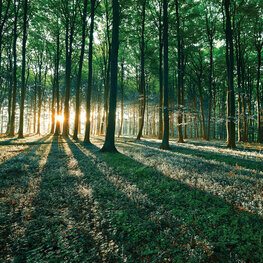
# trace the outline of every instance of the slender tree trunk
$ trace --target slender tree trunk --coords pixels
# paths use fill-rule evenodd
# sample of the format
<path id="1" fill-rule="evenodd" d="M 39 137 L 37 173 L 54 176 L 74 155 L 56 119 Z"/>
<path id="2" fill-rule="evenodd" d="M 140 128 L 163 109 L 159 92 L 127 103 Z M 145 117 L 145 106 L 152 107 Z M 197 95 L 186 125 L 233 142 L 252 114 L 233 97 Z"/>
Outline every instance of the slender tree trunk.
<path id="1" fill-rule="evenodd" d="M 178 76 L 177 95 L 177 100 L 178 114 L 177 118 L 178 132 L 178 141 L 179 143 L 183 143 L 184 142 L 183 138 L 182 125 L 181 98 L 181 87 L 182 81 L 181 74 L 182 76 L 181 57 L 181 39 L 180 26 L 179 7 L 178 0 L 176 0 L 176 11 L 177 29 L 177 33 L 178 51 Z"/>
<path id="2" fill-rule="evenodd" d="M 227 105 L 227 126 L 228 136 L 227 147 L 230 148 L 236 148 L 235 139 L 235 104 L 234 83 L 234 60 L 233 39 L 232 28 L 231 24 L 230 5 L 230 0 L 224 0 L 224 5 L 226 16 L 226 45 L 227 51 L 226 53 L 230 56 L 227 56 L 228 79 L 228 84 Z"/>
<path id="3" fill-rule="evenodd" d="M 50 134 L 54 134 L 55 126 L 55 92 L 56 94 L 55 85 L 55 78 L 56 78 L 55 74 L 56 74 L 54 70 L 54 78 L 52 82 L 52 95 L 51 110 L 51 127 Z"/>
<path id="4" fill-rule="evenodd" d="M 25 81 L 25 70 L 26 62 L 25 64 L 26 54 L 26 50 L 27 32 L 27 18 L 28 4 L 28 0 L 24 0 L 24 8 L 23 27 L 23 34 L 22 53 L 22 82 L 21 97 L 20 114 L 19 127 L 18 136 L 19 138 L 23 138 L 24 115 L 24 110 L 25 94 L 26 90 Z"/>
<path id="5" fill-rule="evenodd" d="M 121 89 L 121 122 L 118 136 L 120 137 L 122 135 L 122 131 L 124 118 L 124 64 L 122 61 L 121 66 L 121 87 L 120 85 Z"/>
<path id="6" fill-rule="evenodd" d="M 163 49 L 162 30 L 162 24 L 161 20 L 162 14 L 162 5 L 160 5 L 159 24 L 159 94 L 159 124 L 158 139 L 162 139 L 163 135 L 163 120 L 162 116 L 163 108 L 163 68 L 162 64 L 163 60 Z"/>
<path id="7" fill-rule="evenodd" d="M 59 116 L 61 111 L 60 111 L 59 94 L 59 70 L 60 52 L 60 33 L 58 30 L 57 35 L 56 44 L 57 48 L 56 53 L 56 66 L 55 71 L 56 71 L 55 75 L 56 75 L 55 79 L 56 91 L 57 109 L 57 116 Z M 55 134 L 53 135 L 57 136 L 59 135 L 61 131 L 60 130 L 60 122 L 58 118 L 57 117 L 56 124 Z"/>
<path id="8" fill-rule="evenodd" d="M 242 97 L 242 105 L 243 121 L 243 135 L 242 140 L 243 142 L 247 142 L 248 141 L 247 134 L 247 127 L 246 112 L 246 106 L 245 95 L 243 92 Z"/>
<path id="9" fill-rule="evenodd" d="M 66 34 L 65 38 L 66 50 L 66 80 L 65 78 L 66 85 L 64 103 L 64 118 L 62 135 L 66 138 L 69 134 L 69 117 L 70 119 L 69 113 L 70 115 L 69 106 L 70 97 L 71 81 L 71 75 L 72 61 L 73 43 L 75 20 L 70 23 L 68 15 L 67 14 L 66 21 Z"/>
<path id="10" fill-rule="evenodd" d="M 206 140 L 210 141 L 210 134 L 211 122 L 212 104 L 212 94 L 213 76 L 213 39 L 211 39 L 210 44 L 210 58 L 209 81 L 209 106 L 208 121 L 207 132 L 206 136 Z"/>
<path id="11" fill-rule="evenodd" d="M 263 143 L 263 120 L 261 120 L 261 113 L 260 96 L 259 88 L 260 82 L 260 78 L 261 60 L 261 51 L 263 44 L 263 43 L 257 47 L 257 59 L 258 63 L 257 68 L 257 78 L 256 91 L 256 95 L 257 113 L 257 139 L 258 137 L 257 142 L 259 143 Z"/>
<path id="12" fill-rule="evenodd" d="M 12 62 L 11 55 L 9 56 L 10 60 L 10 70 L 9 68 L 10 74 L 9 84 L 8 99 L 8 121 L 6 133 L 8 136 L 10 133 L 11 119 L 12 103 Z"/>
<path id="13" fill-rule="evenodd" d="M 90 116 L 91 102 L 92 82 L 92 65 L 93 45 L 93 34 L 94 26 L 95 6 L 95 0 L 91 0 L 91 23 L 90 27 L 89 46 L 89 61 L 88 84 L 87 92 L 86 109 L 86 124 L 85 133 L 84 142 L 89 143 L 90 143 Z"/>
<path id="14" fill-rule="evenodd" d="M 106 132 L 106 138 L 103 146 L 101 150 L 103 152 L 117 152 L 115 145 L 114 138 L 115 140 L 115 134 L 116 112 L 117 89 L 117 83 L 118 61 L 119 38 L 119 4 L 118 0 L 114 0 L 112 1 L 113 9 L 113 18 L 112 41 L 112 47 L 111 70 L 111 85 L 110 94 L 109 115 L 108 124 Z"/>
<path id="15" fill-rule="evenodd" d="M 139 131 L 137 136 L 137 140 L 140 140 L 142 136 L 143 128 L 144 124 L 145 106 L 145 24 L 146 4 L 146 0 L 144 0 L 142 4 L 142 23 L 141 42 L 141 72 L 139 90 Z"/>
<path id="16" fill-rule="evenodd" d="M 87 6 L 88 0 L 84 0 L 84 6 L 82 18 L 82 35 L 81 50 L 79 62 L 79 68 L 77 80 L 76 95 L 76 106 L 75 113 L 74 128 L 73 139 L 78 139 L 79 124 L 80 104 L 80 92 L 81 80 L 83 61 L 84 57 L 85 45 L 86 34 L 87 22 Z M 95 0 L 91 0 L 91 4 L 93 4 L 94 1 L 95 3 Z M 92 6 L 93 9 L 93 5 Z"/>
<path id="17" fill-rule="evenodd" d="M 153 112 L 153 117 L 152 121 L 153 121 L 152 128 L 153 132 L 152 130 L 152 136 L 155 137 L 156 135 L 156 109 L 154 105 Z"/>
<path id="18" fill-rule="evenodd" d="M 16 107 L 16 101 L 17 83 L 17 52 L 16 48 L 17 42 L 17 26 L 18 12 L 15 6 L 14 29 L 13 48 L 13 89 L 12 108 L 11 116 L 10 129 L 10 135 L 11 137 L 15 135 L 15 125 Z"/>
<path id="19" fill-rule="evenodd" d="M 39 72 L 38 89 L 38 117 L 37 130 L 37 134 L 41 135 L 40 134 L 40 128 L 41 112 L 42 96 L 42 91 L 41 87 L 42 85 L 41 81 L 42 67 L 42 58 L 40 58 L 41 54 L 38 59 L 39 65 Z"/>
<path id="20" fill-rule="evenodd" d="M 202 91 L 201 82 L 201 78 L 199 75 L 198 82 L 199 95 L 200 103 L 200 109 L 201 113 L 202 127 L 203 139 L 206 139 L 206 135 L 205 120 L 204 113 L 203 100 Z"/>
<path id="21" fill-rule="evenodd" d="M 163 8 L 164 12 L 163 19 L 164 30 L 163 34 L 164 44 L 164 132 L 162 140 L 162 143 L 160 147 L 162 149 L 170 149 L 169 144 L 169 111 L 168 107 L 169 107 L 168 103 L 169 91 L 168 81 L 169 75 L 168 77 L 169 72 L 168 65 L 168 2 L 167 0 L 163 0 Z"/>

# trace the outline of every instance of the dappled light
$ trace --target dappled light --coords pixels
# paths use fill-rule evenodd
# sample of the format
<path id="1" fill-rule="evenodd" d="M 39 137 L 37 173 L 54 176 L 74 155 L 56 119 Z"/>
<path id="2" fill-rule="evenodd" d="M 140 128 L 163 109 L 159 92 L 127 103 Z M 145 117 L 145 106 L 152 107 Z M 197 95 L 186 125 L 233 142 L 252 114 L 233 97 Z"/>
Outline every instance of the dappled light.
<path id="1" fill-rule="evenodd" d="M 211 154 L 213 145 L 207 150 L 205 146 L 199 145 L 195 150 L 205 153 L 202 157 L 194 154 L 194 147 L 182 146 L 190 152 L 177 153 L 176 148 L 181 146 L 171 141 L 172 151 L 161 150 L 154 140 L 138 141 L 124 137 L 116 141 L 120 154 L 103 154 L 98 151 L 103 142 L 101 137 L 92 138 L 92 145 L 59 136 L 44 136 L 40 138 L 28 137 L 14 142 L 9 142 L 10 152 L 15 147 L 26 147 L 0 164 L 0 174 L 3 181 L 1 188 L 2 209 L 5 220 L 0 232 L 1 243 L 4 253 L 1 257 L 16 260 L 28 260 L 47 261 L 51 258 L 60 261 L 66 258 L 91 262 L 115 261 L 120 262 L 134 262 L 138 259 L 150 262 L 152 258 L 159 257 L 161 261 L 176 258 L 185 262 L 191 262 L 197 260 L 212 260 L 219 258 L 227 262 L 244 261 L 251 257 L 248 244 L 262 251 L 259 241 L 262 237 L 260 230 L 263 226 L 262 209 L 262 171 L 252 165 L 251 169 L 228 163 L 217 157 L 224 154 L 205 156 L 207 151 Z M 260 254 L 254 253 L 252 262 L 259 261 Z M 227 150 L 227 159 L 237 158 Z M 189 145 L 197 143 L 188 141 Z"/>
<path id="2" fill-rule="evenodd" d="M 263 32 L 263 0 L 196 0 L 192 1 L 168 0 L 145 0 L 131 1 L 109 0 L 0 0 L 0 263 L 73 263 L 77 262 L 98 263 L 198 263 L 263 263 L 263 77 L 262 70 Z"/>

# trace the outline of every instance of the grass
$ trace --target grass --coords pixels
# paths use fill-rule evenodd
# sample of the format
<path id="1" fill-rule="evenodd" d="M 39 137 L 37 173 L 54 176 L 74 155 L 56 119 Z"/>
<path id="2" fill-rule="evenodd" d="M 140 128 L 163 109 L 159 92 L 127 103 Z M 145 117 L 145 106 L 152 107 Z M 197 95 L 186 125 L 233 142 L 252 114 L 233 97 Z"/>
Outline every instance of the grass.
<path id="1" fill-rule="evenodd" d="M 173 178 L 157 169 L 132 157 L 133 152 L 141 152 L 140 146 L 118 146 L 123 154 L 111 154 L 98 152 L 101 142 L 95 141 L 96 145 L 86 145 L 78 141 L 56 137 L 46 137 L 33 140 L 15 142 L 25 144 L 25 148 L 0 164 L 1 191 L 0 238 L 0 261 L 5 262 L 168 262 L 262 262 L 263 246 L 263 219 L 255 213 L 249 213 L 235 203 L 198 188 L 195 184 L 187 184 L 178 179 Z M 147 153 L 147 148 L 143 148 L 146 155 L 151 156 L 152 152 Z"/>

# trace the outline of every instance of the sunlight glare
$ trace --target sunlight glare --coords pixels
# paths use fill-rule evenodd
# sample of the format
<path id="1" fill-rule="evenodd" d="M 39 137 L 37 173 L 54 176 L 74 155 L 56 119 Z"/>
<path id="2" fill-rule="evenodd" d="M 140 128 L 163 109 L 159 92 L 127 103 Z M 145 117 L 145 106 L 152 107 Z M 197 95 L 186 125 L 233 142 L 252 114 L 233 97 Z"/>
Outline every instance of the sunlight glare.
<path id="1" fill-rule="evenodd" d="M 62 115 L 57 115 L 56 118 L 56 120 L 60 122 L 61 123 L 65 122 L 64 121 L 64 116 Z"/>

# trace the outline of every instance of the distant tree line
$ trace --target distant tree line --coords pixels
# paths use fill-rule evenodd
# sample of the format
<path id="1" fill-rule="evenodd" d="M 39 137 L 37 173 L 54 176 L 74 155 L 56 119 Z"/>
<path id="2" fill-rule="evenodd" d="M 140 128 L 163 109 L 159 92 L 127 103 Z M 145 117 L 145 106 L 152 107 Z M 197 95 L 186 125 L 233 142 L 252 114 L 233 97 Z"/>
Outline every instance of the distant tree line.
<path id="1" fill-rule="evenodd" d="M 90 143 L 90 134 L 106 135 L 103 151 L 116 151 L 114 144 L 114 136 L 123 134 L 134 135 L 139 140 L 144 136 L 153 136 L 163 140 L 160 148 L 169 149 L 169 137 L 177 136 L 181 144 L 186 138 L 225 139 L 229 148 L 236 148 L 236 141 L 263 143 L 263 81 L 262 74 L 263 26 L 263 2 L 259 0 L 198 0 L 194 1 L 186 0 L 118 0 L 0 0 L 0 124 L 1 133 L 22 138 L 25 133 L 47 133 L 66 136 L 72 134 L 74 139 L 78 139 L 80 133 L 84 133 L 84 142 Z"/>

